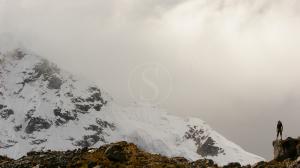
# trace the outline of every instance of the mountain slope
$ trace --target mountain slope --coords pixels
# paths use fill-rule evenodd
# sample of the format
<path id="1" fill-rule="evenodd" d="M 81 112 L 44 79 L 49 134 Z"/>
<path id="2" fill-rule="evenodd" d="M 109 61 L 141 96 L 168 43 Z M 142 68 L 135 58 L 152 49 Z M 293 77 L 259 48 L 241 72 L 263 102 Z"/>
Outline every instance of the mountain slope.
<path id="1" fill-rule="evenodd" d="M 0 154 L 5 154 L 10 157 L 17 158 L 32 150 L 44 150 L 48 149 L 57 150 L 62 150 L 73 149 L 83 147 L 98 147 L 104 144 L 123 140 L 134 143 L 143 149 L 149 152 L 158 153 L 168 156 L 181 156 L 193 160 L 201 158 L 207 158 L 212 159 L 217 163 L 222 165 L 231 162 L 239 162 L 242 164 L 254 163 L 264 159 L 255 155 L 249 153 L 233 143 L 229 141 L 209 127 L 206 123 L 199 119 L 195 118 L 182 118 L 168 114 L 160 109 L 145 106 L 123 107 L 117 105 L 109 95 L 96 86 L 74 76 L 60 69 L 55 65 L 36 55 L 22 49 L 9 50 L 0 54 Z"/>

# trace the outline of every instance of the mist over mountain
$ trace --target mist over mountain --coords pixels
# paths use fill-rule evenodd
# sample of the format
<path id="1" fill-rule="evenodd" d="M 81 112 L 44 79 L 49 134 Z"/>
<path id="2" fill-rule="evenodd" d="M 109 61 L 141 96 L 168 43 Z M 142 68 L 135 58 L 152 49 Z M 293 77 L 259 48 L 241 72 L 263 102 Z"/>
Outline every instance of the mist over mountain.
<path id="1" fill-rule="evenodd" d="M 289 135 L 295 137 L 299 135 L 298 126 L 300 96 L 299 91 L 299 57 L 300 29 L 299 14 L 300 2 L 296 0 L 145 0 L 112 0 L 108 1 L 90 0 L 80 0 L 76 1 L 68 0 L 22 0 L 18 1 L 0 0 L 0 36 L 12 36 L 20 41 L 20 45 L 30 49 L 67 70 L 78 76 L 82 76 L 104 88 L 114 97 L 114 101 L 126 106 L 135 102 L 142 102 L 146 100 L 173 113 L 184 117 L 191 116 L 198 117 L 206 121 L 219 132 L 248 150 L 269 159 L 272 158 L 272 147 L 269 143 L 275 136 L 275 124 L 280 118 L 284 124 L 284 136 Z M 154 69 L 148 66 L 144 69 L 139 68 L 149 64 L 154 65 Z M 128 83 L 135 87 L 133 92 Z M 156 72 L 157 66 L 160 71 Z"/>

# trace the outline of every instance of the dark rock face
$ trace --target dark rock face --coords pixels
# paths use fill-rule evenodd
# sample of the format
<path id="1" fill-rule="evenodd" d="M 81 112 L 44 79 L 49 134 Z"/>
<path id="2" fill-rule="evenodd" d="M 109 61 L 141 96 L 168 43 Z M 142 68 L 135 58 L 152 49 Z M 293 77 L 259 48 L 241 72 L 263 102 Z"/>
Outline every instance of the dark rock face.
<path id="1" fill-rule="evenodd" d="M 38 64 L 34 67 L 35 74 L 33 76 L 32 74 L 32 79 L 36 79 L 42 76 L 44 81 L 46 81 L 52 78 L 55 74 L 59 74 L 60 71 L 58 67 L 55 65 L 51 63 L 46 60 L 42 60 L 42 62 Z"/>
<path id="2" fill-rule="evenodd" d="M 1 109 L 8 107 L 5 105 L 0 104 L 0 110 L 3 110 Z"/>
<path id="3" fill-rule="evenodd" d="M 193 168 L 209 168 L 207 167 L 214 168 L 218 168 L 217 164 L 215 164 L 213 160 L 209 159 L 204 159 L 202 160 L 198 160 L 191 163 L 190 166 Z"/>
<path id="4" fill-rule="evenodd" d="M 222 167 L 225 168 L 241 168 L 242 167 L 240 163 L 230 163 L 227 165 Z"/>
<path id="5" fill-rule="evenodd" d="M 32 117 L 28 123 L 26 129 L 25 127 L 25 132 L 29 134 L 34 133 L 32 132 L 43 130 L 41 129 L 46 129 L 50 128 L 52 124 L 48 121 L 39 117 Z"/>
<path id="6" fill-rule="evenodd" d="M 14 111 L 13 110 L 9 108 L 5 105 L 0 104 L 0 117 L 6 120 L 7 119 L 12 115 L 14 114 Z"/>
<path id="7" fill-rule="evenodd" d="M 121 145 L 115 144 L 117 145 L 112 145 L 105 150 L 105 154 L 106 156 L 110 161 L 123 162 L 127 161 L 128 157 L 126 152 L 124 150 L 122 146 L 123 145 Z"/>
<path id="8" fill-rule="evenodd" d="M 65 95 L 71 98 L 72 103 L 74 104 L 74 108 L 72 109 L 66 110 L 59 106 L 54 109 L 53 112 L 55 116 L 57 116 L 56 120 L 54 122 L 56 126 L 59 126 L 67 123 L 72 120 L 78 120 L 78 116 L 82 114 L 86 114 L 90 113 L 93 109 L 97 111 L 100 111 L 103 106 L 108 102 L 101 97 L 101 93 L 99 88 L 95 87 L 90 87 L 86 90 L 90 93 L 88 97 L 74 97 L 74 95 L 70 92 L 66 93 Z M 96 136 L 86 136 L 85 139 L 91 142 L 89 143 L 96 141 L 102 140 L 102 138 L 96 138 Z"/>
<path id="9" fill-rule="evenodd" d="M 210 137 L 208 137 L 208 138 L 203 145 L 202 145 L 197 149 L 197 153 L 198 153 L 202 156 L 204 157 L 209 156 L 218 156 L 218 154 L 223 153 L 224 153 L 224 150 L 223 149 L 216 146 L 213 145 L 215 145 L 215 141 Z"/>
<path id="10" fill-rule="evenodd" d="M 53 76 L 49 79 L 48 88 L 51 89 L 60 89 L 62 84 L 63 83 L 61 79 L 55 76 Z"/>
<path id="11" fill-rule="evenodd" d="M 14 111 L 11 109 L 5 109 L 1 111 L 0 112 L 0 116 L 4 119 L 8 119 L 9 117 L 10 116 L 14 114 Z"/>
<path id="12" fill-rule="evenodd" d="M 21 130 L 22 129 L 22 125 L 16 125 L 15 127 L 14 125 L 14 130 L 17 132 Z"/>
<path id="13" fill-rule="evenodd" d="M 33 145 L 37 145 L 41 144 L 48 141 L 46 140 L 48 139 L 36 139 L 38 140 L 34 140 L 30 143 Z"/>
<path id="14" fill-rule="evenodd" d="M 107 129 L 114 130 L 115 128 L 114 124 L 106 121 L 100 120 L 102 119 L 97 118 L 96 120 L 96 124 L 89 125 L 89 126 L 85 128 L 85 130 L 89 130 L 94 132 L 95 133 L 90 135 L 86 135 L 81 139 L 83 140 L 76 141 L 74 145 L 82 147 L 90 147 L 94 145 L 95 144 L 100 141 L 102 142 L 106 142 L 104 136 L 106 134 L 105 129 Z"/>
<path id="15" fill-rule="evenodd" d="M 279 161 L 287 159 L 294 159 L 300 156 L 300 151 L 299 149 L 300 141 L 299 139 L 295 139 L 293 138 L 289 137 L 285 140 L 277 140 L 273 141 L 274 153 L 274 160 L 278 160 Z"/>
<path id="16" fill-rule="evenodd" d="M 215 146 L 215 141 L 210 137 L 203 135 L 204 134 L 204 130 L 201 129 L 196 126 L 192 126 L 188 125 L 189 130 L 186 132 L 184 137 L 187 139 L 192 139 L 198 147 L 197 152 L 199 154 L 204 157 L 211 156 L 218 156 L 218 154 L 225 154 L 223 149 L 219 147 Z"/>
<path id="17" fill-rule="evenodd" d="M 192 126 L 188 125 L 189 130 L 186 132 L 184 137 L 187 139 L 193 139 L 195 141 L 196 145 L 201 145 L 203 140 L 206 138 L 206 137 L 202 135 L 204 132 L 204 130 L 200 129 L 196 126 Z"/>
<path id="18" fill-rule="evenodd" d="M 75 120 L 77 119 L 77 115 L 78 114 L 67 111 L 62 111 L 62 109 L 58 107 L 57 108 L 53 110 L 55 116 L 59 117 L 55 122 L 56 126 L 62 125 L 66 123 L 71 120 Z"/>

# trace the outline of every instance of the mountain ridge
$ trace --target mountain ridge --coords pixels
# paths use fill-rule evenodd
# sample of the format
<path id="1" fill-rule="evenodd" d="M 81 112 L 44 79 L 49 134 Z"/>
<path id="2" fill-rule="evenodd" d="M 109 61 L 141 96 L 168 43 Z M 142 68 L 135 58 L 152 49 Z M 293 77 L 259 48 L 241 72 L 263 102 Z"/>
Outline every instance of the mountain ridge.
<path id="1" fill-rule="evenodd" d="M 4 154 L 14 158 L 18 158 L 33 150 L 58 150 L 75 149 L 85 147 L 98 147 L 108 143 L 125 140 L 136 144 L 143 149 L 149 152 L 162 154 L 168 156 L 182 156 L 193 161 L 202 158 L 212 159 L 222 165 L 231 162 L 239 162 L 243 164 L 253 163 L 265 159 L 245 151 L 235 144 L 229 141 L 211 128 L 203 121 L 197 118 L 182 118 L 169 114 L 158 108 L 142 105 L 125 107 L 117 105 L 109 94 L 89 82 L 80 79 L 60 69 L 54 64 L 39 56 L 22 49 L 18 48 L 0 54 L 0 117 L 1 122 L 0 135 L 0 154 Z"/>

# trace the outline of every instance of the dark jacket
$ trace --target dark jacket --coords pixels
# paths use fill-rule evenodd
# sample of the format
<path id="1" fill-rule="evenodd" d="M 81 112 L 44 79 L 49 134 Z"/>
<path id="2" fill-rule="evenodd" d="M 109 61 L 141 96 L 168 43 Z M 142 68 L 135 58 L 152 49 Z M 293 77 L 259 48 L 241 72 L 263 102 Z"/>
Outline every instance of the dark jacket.
<path id="1" fill-rule="evenodd" d="M 283 126 L 280 120 L 277 124 L 277 130 L 283 130 Z"/>

